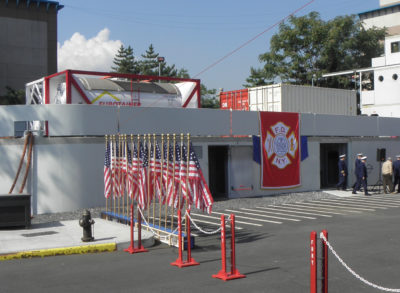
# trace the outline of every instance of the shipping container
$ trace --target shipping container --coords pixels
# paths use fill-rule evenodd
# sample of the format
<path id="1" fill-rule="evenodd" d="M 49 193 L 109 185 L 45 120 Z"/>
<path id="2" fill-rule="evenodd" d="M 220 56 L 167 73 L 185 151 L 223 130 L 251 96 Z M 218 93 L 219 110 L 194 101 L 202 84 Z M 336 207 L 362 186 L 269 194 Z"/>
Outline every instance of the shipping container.
<path id="1" fill-rule="evenodd" d="M 249 109 L 249 104 L 248 89 L 241 89 L 243 90 L 238 90 L 222 92 L 220 94 L 220 109 L 244 110 L 248 111 Z"/>
<path id="2" fill-rule="evenodd" d="M 307 113 L 328 114 L 353 116 L 357 115 L 356 91 L 339 89 L 317 87 L 282 84 L 275 84 L 273 85 L 255 87 L 242 90 L 226 92 L 221 92 L 221 109 L 247 110 L 254 111 L 291 112 Z M 249 101 L 245 101 L 247 95 Z"/>

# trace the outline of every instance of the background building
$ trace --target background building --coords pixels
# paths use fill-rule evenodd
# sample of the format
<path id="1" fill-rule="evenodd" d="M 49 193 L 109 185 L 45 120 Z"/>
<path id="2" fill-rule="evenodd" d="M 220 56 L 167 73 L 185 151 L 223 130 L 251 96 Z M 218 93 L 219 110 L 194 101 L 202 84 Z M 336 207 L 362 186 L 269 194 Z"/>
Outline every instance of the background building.
<path id="1" fill-rule="evenodd" d="M 0 0 L 0 96 L 4 95 L 6 91 L 5 87 L 8 86 L 16 90 L 25 88 L 25 83 L 53 73 L 57 72 L 57 15 L 59 10 L 64 7 L 55 1 L 37 0 L 27 0 L 23 1 L 19 0 Z"/>
<path id="2" fill-rule="evenodd" d="M 400 0 L 380 0 L 380 8 L 360 13 L 359 14 L 359 19 L 363 22 L 363 26 L 368 29 L 374 26 L 380 28 L 387 27 L 387 35 L 395 35 L 400 34 Z"/>

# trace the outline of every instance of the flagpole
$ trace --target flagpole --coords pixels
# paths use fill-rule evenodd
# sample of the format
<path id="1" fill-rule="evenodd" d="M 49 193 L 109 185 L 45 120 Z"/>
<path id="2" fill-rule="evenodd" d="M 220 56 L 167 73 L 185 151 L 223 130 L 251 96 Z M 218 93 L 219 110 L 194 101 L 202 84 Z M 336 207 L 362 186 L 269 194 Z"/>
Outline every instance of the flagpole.
<path id="1" fill-rule="evenodd" d="M 113 198 L 112 196 L 114 214 L 115 216 L 116 210 L 116 195 L 117 197 L 116 191 L 117 185 L 116 187 L 115 180 L 116 175 L 117 177 L 116 170 L 116 138 L 114 134 L 112 137 L 112 143 L 113 147 L 112 152 L 114 157 L 113 164 L 114 174 L 113 179 L 114 177 L 113 184 Z"/>
<path id="2" fill-rule="evenodd" d="M 139 181 L 140 164 L 140 134 L 138 134 L 137 137 L 137 178 Z M 139 193 L 136 198 L 137 203 L 138 207 L 139 205 L 140 189 L 138 185 L 137 192 Z M 138 181 L 137 184 L 140 184 Z"/>
<path id="3" fill-rule="evenodd" d="M 108 220 L 108 198 L 106 194 L 105 200 L 105 204 L 106 216 L 106 220 Z M 107 153 L 108 141 L 108 137 L 109 136 L 105 135 L 105 143 L 106 151 Z M 112 178 L 110 178 L 110 181 L 112 181 Z"/>
<path id="4" fill-rule="evenodd" d="M 188 180 L 189 172 L 189 157 L 190 139 L 190 133 L 187 133 L 187 150 L 186 157 L 187 161 L 186 172 L 185 183 L 186 181 L 186 201 L 185 210 L 189 209 L 188 208 L 188 205 L 190 205 L 189 200 L 189 184 Z"/>
<path id="5" fill-rule="evenodd" d="M 156 178 L 157 180 L 156 173 L 156 135 L 157 134 L 153 133 L 153 170 L 153 174 L 154 178 L 153 179 L 153 190 L 152 188 L 153 194 L 153 226 L 154 228 L 155 220 L 155 210 L 156 192 Z"/>
<path id="6" fill-rule="evenodd" d="M 165 203 L 165 231 L 167 228 L 167 224 L 168 206 L 168 190 L 169 172 L 169 147 L 170 139 L 170 135 L 168 132 L 167 137 L 167 141 L 166 146 L 167 150 L 167 154 L 166 159 L 167 157 L 166 172 L 166 178 L 165 182 L 166 186 L 165 190 L 166 192 L 165 197 L 166 195 L 165 201 L 166 205 Z"/>
<path id="7" fill-rule="evenodd" d="M 181 210 L 181 199 L 182 191 L 181 176 L 181 164 L 183 157 L 183 152 L 182 154 L 183 146 L 184 135 L 182 132 L 180 135 L 180 154 L 179 171 L 179 178 L 178 195 L 178 209 Z"/>
<path id="8" fill-rule="evenodd" d="M 147 187 L 147 200 L 146 198 L 147 204 L 147 217 L 148 224 L 150 221 L 150 197 L 151 193 L 150 186 L 150 159 L 151 141 L 151 134 L 148 134 L 147 137 L 148 137 L 147 146 L 147 171 L 146 169 L 147 175 L 147 183 L 146 181 Z"/>
<path id="9" fill-rule="evenodd" d="M 174 206 L 175 198 L 174 200 L 175 192 L 175 160 L 176 150 L 175 146 L 176 142 L 176 135 L 174 132 L 173 137 L 173 168 L 172 185 L 172 206 L 171 223 L 171 231 L 173 231 L 174 213 Z"/>
<path id="10" fill-rule="evenodd" d="M 164 143 L 164 136 L 165 135 L 161 134 L 161 150 L 160 169 L 160 176 L 159 181 L 160 179 L 159 187 L 160 185 L 159 203 L 159 228 L 161 228 L 161 216 L 162 208 L 163 182 L 163 173 L 164 167 L 163 169 L 164 161 L 164 147 L 163 149 Z"/>
<path id="11" fill-rule="evenodd" d="M 125 188 L 124 188 L 126 192 L 126 207 L 125 212 L 124 212 L 127 217 L 129 217 L 129 213 L 128 209 L 129 203 L 129 192 L 128 188 L 129 178 L 128 174 L 129 170 L 128 153 L 128 141 L 127 134 L 124 134 L 125 150 L 125 156 L 126 166 L 125 173 L 126 171 L 125 178 Z M 125 192 L 124 193 L 125 195 Z"/>
<path id="12" fill-rule="evenodd" d="M 118 195 L 118 216 L 120 213 L 121 205 L 121 201 L 120 196 L 121 198 L 121 134 L 118 134 L 118 186 L 119 190 Z"/>
<path id="13" fill-rule="evenodd" d="M 121 157 L 123 157 L 124 158 L 120 160 L 122 161 L 121 168 L 121 189 L 122 187 L 121 196 L 122 208 L 121 215 L 124 216 L 125 214 L 125 181 L 123 180 L 124 176 L 125 161 L 124 161 L 126 154 L 124 153 L 125 151 L 125 134 L 122 134 L 121 147 Z"/>
<path id="14" fill-rule="evenodd" d="M 131 164 L 130 168 L 127 160 L 127 173 L 128 183 L 128 187 L 131 186 L 131 190 L 127 189 L 127 213 L 129 217 L 129 206 L 133 204 L 132 199 L 132 189 L 133 183 L 131 182 L 130 181 L 132 177 L 133 176 L 128 176 L 131 175 L 133 163 L 132 154 L 132 146 L 131 149 L 128 151 L 131 159 Z M 132 142 L 133 138 L 133 134 L 131 134 L 130 137 L 130 141 L 131 147 L 133 144 Z"/>

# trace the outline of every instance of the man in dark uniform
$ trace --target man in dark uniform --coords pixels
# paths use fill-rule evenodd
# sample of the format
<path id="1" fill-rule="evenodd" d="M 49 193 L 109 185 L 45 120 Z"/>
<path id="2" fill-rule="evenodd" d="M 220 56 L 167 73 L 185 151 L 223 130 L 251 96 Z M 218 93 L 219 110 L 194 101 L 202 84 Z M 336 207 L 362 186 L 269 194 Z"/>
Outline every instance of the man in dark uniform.
<path id="1" fill-rule="evenodd" d="M 366 161 L 367 157 L 365 156 L 361 158 L 361 164 L 359 164 L 358 168 L 358 172 L 357 172 L 361 179 L 361 183 L 363 186 L 364 190 L 364 194 L 368 196 L 369 195 L 367 187 L 367 174 Z M 356 194 L 356 190 L 358 190 L 360 184 L 358 180 L 357 183 L 353 190 L 353 194 Z"/>
<path id="2" fill-rule="evenodd" d="M 392 192 L 395 192 L 396 186 L 397 183 L 398 185 L 398 189 L 397 193 L 400 193 L 400 155 L 398 155 L 396 156 L 396 160 L 393 164 L 393 168 L 394 180 L 393 188 Z"/>
<path id="3" fill-rule="evenodd" d="M 336 185 L 337 189 L 346 190 L 347 182 L 347 170 L 346 159 L 346 155 L 344 154 L 338 157 L 340 158 L 338 165 L 339 173 L 339 183 Z"/>
<path id="4" fill-rule="evenodd" d="M 355 190 L 359 190 L 359 189 L 361 185 L 361 177 L 359 175 L 359 167 L 361 163 L 361 159 L 363 156 L 363 154 L 362 153 L 358 153 L 356 158 L 355 163 L 354 173 L 356 178 L 356 182 L 354 183 L 352 187 L 353 187 L 353 190 L 357 184 L 359 187 Z M 355 194 L 354 191 L 353 194 Z"/>

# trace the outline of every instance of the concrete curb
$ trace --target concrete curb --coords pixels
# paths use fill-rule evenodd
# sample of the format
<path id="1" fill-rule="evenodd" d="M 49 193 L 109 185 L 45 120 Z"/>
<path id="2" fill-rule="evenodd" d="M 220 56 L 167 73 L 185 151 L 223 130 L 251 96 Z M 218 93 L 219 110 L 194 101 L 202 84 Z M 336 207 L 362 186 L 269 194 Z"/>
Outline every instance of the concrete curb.
<path id="1" fill-rule="evenodd" d="M 98 244 L 92 245 L 78 246 L 59 248 L 43 249 L 39 250 L 27 251 L 15 253 L 10 254 L 0 255 L 0 261 L 7 260 L 26 258 L 38 257 L 53 256 L 60 255 L 83 254 L 87 253 L 110 252 L 114 251 L 118 248 L 116 243 L 106 243 L 104 244 Z"/>

